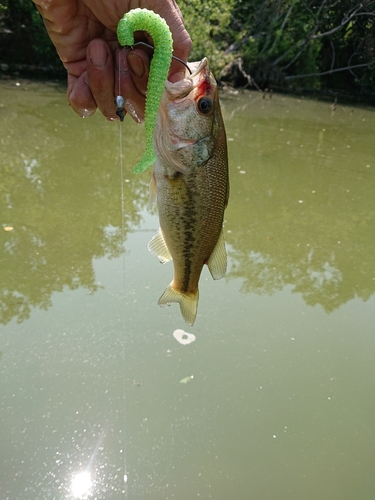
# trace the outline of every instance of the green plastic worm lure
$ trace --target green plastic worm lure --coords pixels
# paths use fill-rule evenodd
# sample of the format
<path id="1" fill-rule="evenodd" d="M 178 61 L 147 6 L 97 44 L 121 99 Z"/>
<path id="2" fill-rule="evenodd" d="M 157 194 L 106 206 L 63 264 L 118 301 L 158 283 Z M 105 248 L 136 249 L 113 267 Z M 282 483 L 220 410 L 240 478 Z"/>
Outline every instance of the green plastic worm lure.
<path id="1" fill-rule="evenodd" d="M 134 43 L 134 31 L 146 31 L 152 37 L 154 44 L 154 54 L 151 62 L 146 96 L 145 117 L 146 148 L 142 158 L 138 164 L 133 168 L 133 172 L 140 173 L 144 171 L 155 162 L 156 158 L 153 145 L 153 135 L 160 103 L 172 58 L 172 36 L 168 26 L 164 19 L 154 12 L 147 9 L 143 9 L 138 8 L 130 11 L 120 20 L 117 29 L 117 34 L 118 40 L 121 46 L 132 46 Z"/>

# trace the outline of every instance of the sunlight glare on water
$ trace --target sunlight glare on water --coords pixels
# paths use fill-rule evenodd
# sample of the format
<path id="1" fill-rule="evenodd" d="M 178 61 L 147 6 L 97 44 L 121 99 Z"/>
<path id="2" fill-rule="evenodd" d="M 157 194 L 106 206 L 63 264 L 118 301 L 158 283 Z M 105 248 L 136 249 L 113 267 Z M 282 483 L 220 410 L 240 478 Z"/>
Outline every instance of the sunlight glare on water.
<path id="1" fill-rule="evenodd" d="M 87 471 L 82 472 L 78 473 L 73 477 L 71 484 L 71 492 L 74 498 L 80 499 L 88 496 L 93 485 L 91 478 L 91 474 Z"/>

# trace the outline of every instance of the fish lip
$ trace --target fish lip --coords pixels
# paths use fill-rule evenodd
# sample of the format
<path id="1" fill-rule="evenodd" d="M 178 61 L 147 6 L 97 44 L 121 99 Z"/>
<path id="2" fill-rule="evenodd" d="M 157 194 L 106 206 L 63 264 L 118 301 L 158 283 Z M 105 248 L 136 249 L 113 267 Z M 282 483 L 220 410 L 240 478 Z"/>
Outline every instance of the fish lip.
<path id="1" fill-rule="evenodd" d="M 171 96 L 171 100 L 176 101 L 185 98 L 197 85 L 197 80 L 201 78 L 202 71 L 205 70 L 204 73 L 205 76 L 210 73 L 209 68 L 208 59 L 205 57 L 200 61 L 189 63 L 192 73 L 187 75 L 183 80 L 178 81 L 174 83 L 167 81 L 165 86 L 167 93 Z"/>
<path id="2" fill-rule="evenodd" d="M 207 57 L 205 57 L 200 61 L 190 63 L 190 66 L 192 66 L 191 71 L 192 69 L 192 74 L 188 76 L 189 79 L 193 79 L 201 72 L 203 68 L 207 67 L 208 69 L 208 61 Z M 194 66 L 196 66 L 196 69 L 194 69 Z"/>

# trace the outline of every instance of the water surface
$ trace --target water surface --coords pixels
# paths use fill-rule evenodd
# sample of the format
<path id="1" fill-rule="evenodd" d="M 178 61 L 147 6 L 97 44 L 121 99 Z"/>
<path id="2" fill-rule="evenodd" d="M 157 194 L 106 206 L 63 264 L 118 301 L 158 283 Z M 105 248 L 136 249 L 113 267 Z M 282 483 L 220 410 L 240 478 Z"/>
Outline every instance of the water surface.
<path id="1" fill-rule="evenodd" d="M 70 499 L 74 498 L 152 500 L 203 498 L 249 500 L 340 500 L 375 498 L 375 396 L 375 300 L 375 172 L 374 147 L 375 111 L 325 102 L 274 95 L 271 100 L 256 93 L 227 94 L 221 98 L 230 154 L 231 196 L 224 223 L 230 265 L 226 279 L 214 282 L 206 268 L 201 279 L 198 317 L 193 328 L 185 326 L 177 305 L 161 309 L 155 304 L 172 277 L 172 265 L 161 266 L 146 246 L 158 227 L 157 213 L 147 210 L 149 171 L 139 175 L 130 173 L 143 151 L 143 129 L 127 119 L 123 126 L 125 217 L 122 231 L 119 155 L 119 124 L 106 122 L 99 114 L 82 121 L 67 107 L 64 90 L 58 86 L 12 81 L 0 85 L 0 377 L 0 498 L 23 500 Z M 196 335 L 195 343 L 179 345 L 172 334 L 177 327 Z M 189 383 L 179 382 L 193 374 Z"/>

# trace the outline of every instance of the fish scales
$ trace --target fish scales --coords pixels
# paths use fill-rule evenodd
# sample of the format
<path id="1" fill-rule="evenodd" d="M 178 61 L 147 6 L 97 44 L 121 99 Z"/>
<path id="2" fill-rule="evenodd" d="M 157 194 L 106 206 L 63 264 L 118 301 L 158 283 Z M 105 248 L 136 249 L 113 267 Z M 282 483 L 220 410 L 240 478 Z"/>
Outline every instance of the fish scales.
<path id="1" fill-rule="evenodd" d="M 154 143 L 157 160 L 154 166 L 154 173 L 150 188 L 150 198 L 154 198 L 156 193 L 161 231 L 150 241 L 149 248 L 163 262 L 173 259 L 174 269 L 174 279 L 159 300 L 160 305 L 178 302 L 185 320 L 190 326 L 194 323 L 197 311 L 198 295 L 198 284 L 203 266 L 207 264 L 214 279 L 219 279 L 225 275 L 226 267 L 226 254 L 222 229 L 224 212 L 228 200 L 229 190 L 227 150 L 225 130 L 221 114 L 216 83 L 209 69 L 207 59 L 203 59 L 200 63 L 193 63 L 196 68 L 192 75 L 174 84 L 167 82 L 160 108 L 154 139 Z"/>

